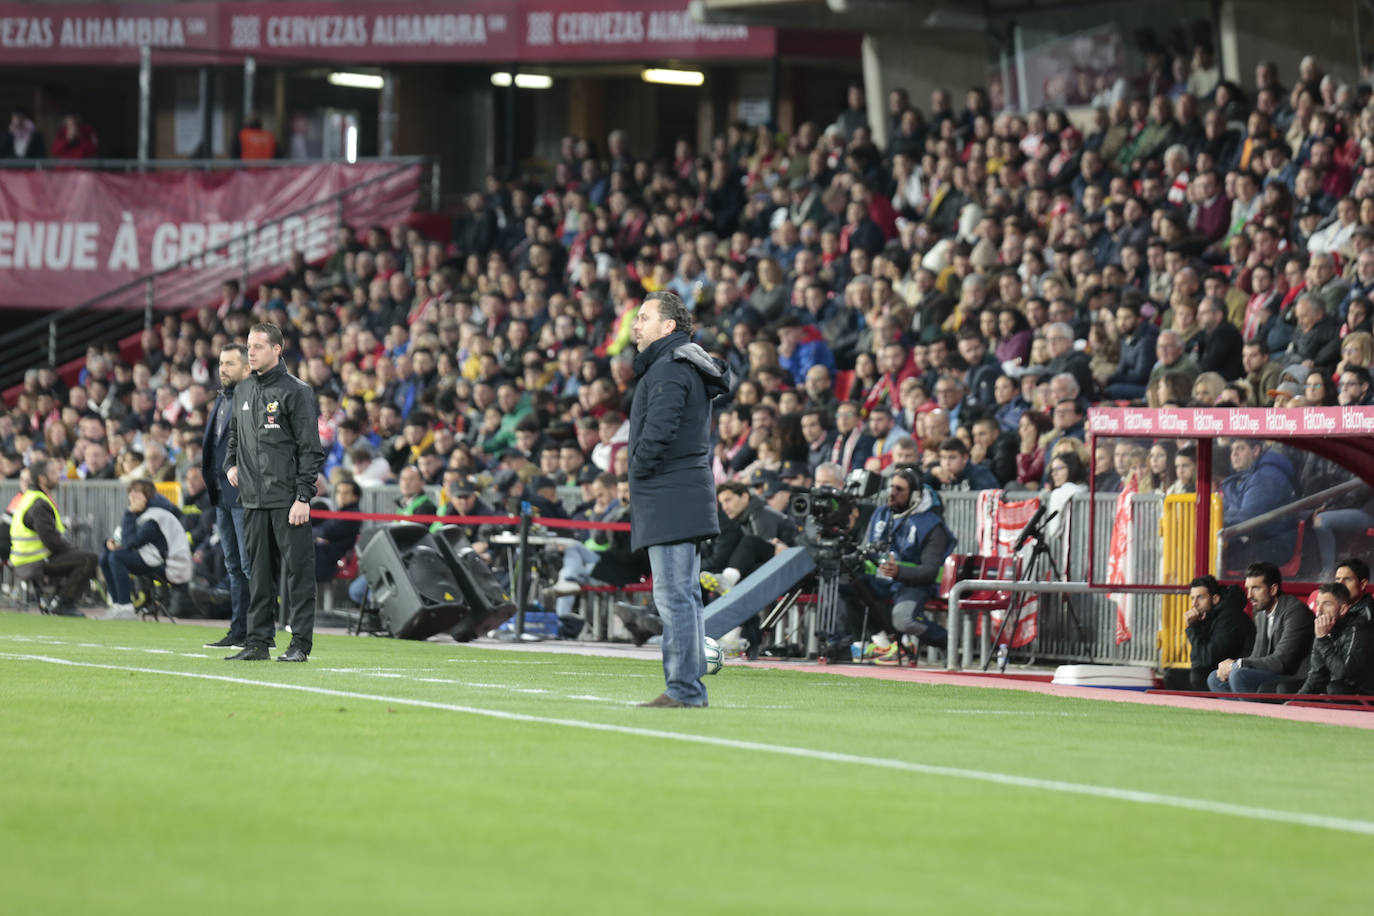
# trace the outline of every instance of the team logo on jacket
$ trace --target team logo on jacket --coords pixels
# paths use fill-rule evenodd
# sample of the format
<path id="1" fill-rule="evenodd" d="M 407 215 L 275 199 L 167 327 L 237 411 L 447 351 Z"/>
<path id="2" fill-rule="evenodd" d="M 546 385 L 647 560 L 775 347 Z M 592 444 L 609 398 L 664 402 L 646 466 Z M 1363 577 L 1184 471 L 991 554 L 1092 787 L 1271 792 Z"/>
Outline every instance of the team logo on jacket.
<path id="1" fill-rule="evenodd" d="M 279 401 L 273 400 L 266 405 L 266 415 L 264 425 L 264 429 L 279 429 L 281 428 L 277 420 L 277 416 L 279 409 Z"/>

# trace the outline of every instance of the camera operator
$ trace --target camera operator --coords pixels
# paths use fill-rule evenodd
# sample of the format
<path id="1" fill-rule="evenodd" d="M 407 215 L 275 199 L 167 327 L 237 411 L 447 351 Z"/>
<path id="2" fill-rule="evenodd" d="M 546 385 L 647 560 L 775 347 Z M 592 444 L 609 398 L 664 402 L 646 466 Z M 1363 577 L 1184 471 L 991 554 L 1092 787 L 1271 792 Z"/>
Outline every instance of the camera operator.
<path id="1" fill-rule="evenodd" d="M 956 538 L 944 523 L 942 506 L 935 492 L 922 484 L 916 471 L 903 468 L 895 472 L 889 485 L 887 505 L 877 509 L 869 523 L 863 547 L 865 553 L 881 557 L 879 565 L 866 564 L 865 582 L 878 596 L 892 601 L 892 625 L 900 633 L 915 636 L 925 643 L 945 650 L 947 643 L 947 632 L 925 617 L 924 606 L 933 594 L 945 559 L 955 548 Z"/>

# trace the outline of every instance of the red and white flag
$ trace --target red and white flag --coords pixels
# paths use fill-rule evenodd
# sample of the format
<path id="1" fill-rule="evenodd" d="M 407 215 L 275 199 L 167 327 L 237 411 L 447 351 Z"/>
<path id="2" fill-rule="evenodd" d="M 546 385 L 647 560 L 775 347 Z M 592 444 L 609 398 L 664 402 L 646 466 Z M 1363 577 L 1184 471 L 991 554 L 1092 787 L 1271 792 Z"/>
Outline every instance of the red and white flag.
<path id="1" fill-rule="evenodd" d="M 1134 557 L 1133 504 L 1131 497 L 1138 492 L 1137 477 L 1133 474 L 1128 476 L 1118 497 L 1111 533 L 1106 581 L 1110 584 L 1128 584 L 1128 572 L 1132 567 Z M 1133 600 L 1130 592 L 1120 592 L 1113 595 L 1117 607 L 1115 641 L 1118 645 L 1132 639 L 1131 623 L 1133 612 Z"/>
<path id="2" fill-rule="evenodd" d="M 979 493 L 976 508 L 978 554 L 985 556 L 1012 556 L 1015 542 L 1040 505 L 1039 498 L 1007 502 L 1001 500 L 1002 490 L 986 490 Z M 1010 648 L 1020 648 L 1032 642 L 1038 633 L 1038 595 L 1026 592 L 1019 619 L 1009 641 Z M 995 628 L 1001 625 L 1004 612 L 994 610 L 991 614 L 991 625 Z M 1023 558 L 1028 556 L 1031 548 L 1028 544 L 1022 551 Z"/>

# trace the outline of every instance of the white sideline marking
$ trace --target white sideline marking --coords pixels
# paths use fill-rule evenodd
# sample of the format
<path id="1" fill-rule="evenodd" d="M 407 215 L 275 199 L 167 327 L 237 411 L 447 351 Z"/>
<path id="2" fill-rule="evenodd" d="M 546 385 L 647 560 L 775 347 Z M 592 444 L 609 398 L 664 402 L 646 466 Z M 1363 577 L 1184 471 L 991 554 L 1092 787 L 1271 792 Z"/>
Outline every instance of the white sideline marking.
<path id="1" fill-rule="evenodd" d="M 1015 787 L 1182 809 L 1370 836 L 1374 836 L 1374 821 L 1335 817 L 1120 788 L 921 763 L 785 745 L 776 745 L 718 737 L 574 719 L 549 717 L 403 697 L 392 697 L 299 684 L 264 681 L 232 676 L 74 661 L 46 656 L 0 653 L 0 658 L 84 668 L 153 674 L 260 687 L 454 712 L 507 721 L 558 726 L 780 755 L 812 760 L 885 769 L 932 776 L 962 779 Z"/>
<path id="2" fill-rule="evenodd" d="M 1059 711 L 1003 710 L 992 709 L 988 710 L 978 709 L 943 709 L 941 710 L 928 710 L 933 714 L 966 715 L 989 715 L 1027 717 L 1041 716 L 1078 717 L 1087 716 L 1086 712 Z"/>
<path id="3" fill-rule="evenodd" d="M 576 677 L 613 677 L 618 680 L 626 678 L 648 678 L 659 679 L 661 675 L 651 674 L 613 672 L 587 672 L 565 671 L 550 672 L 554 675 Z"/>

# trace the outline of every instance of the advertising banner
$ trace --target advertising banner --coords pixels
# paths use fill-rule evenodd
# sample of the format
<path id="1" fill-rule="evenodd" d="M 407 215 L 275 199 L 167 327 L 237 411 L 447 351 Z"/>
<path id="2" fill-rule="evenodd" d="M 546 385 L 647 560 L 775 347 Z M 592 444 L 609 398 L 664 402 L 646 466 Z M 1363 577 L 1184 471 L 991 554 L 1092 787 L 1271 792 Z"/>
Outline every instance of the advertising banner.
<path id="1" fill-rule="evenodd" d="M 155 290 L 185 289 L 213 299 L 217 282 L 242 275 L 246 259 L 250 280 L 277 273 L 292 250 L 301 250 L 309 261 L 328 255 L 340 218 L 352 225 L 391 224 L 411 213 L 417 202 L 421 166 L 378 163 L 336 164 L 268 168 L 119 174 L 77 169 L 0 172 L 0 305 L 60 309 L 87 302 L 150 273 L 167 269 L 190 257 L 193 262 L 158 280 Z M 108 301 L 110 306 L 134 304 L 142 293 Z M 182 302 L 158 302 L 160 306 L 179 306 Z"/>
<path id="2" fill-rule="evenodd" d="M 0 59 L 12 64 L 137 64 L 141 45 L 153 47 L 155 63 L 205 63 L 254 55 L 265 62 L 303 60 L 364 64 L 423 62 L 520 62 L 605 61 L 771 57 L 778 48 L 776 28 L 701 24 L 690 19 L 687 0 L 518 0 L 403 0 L 344 4 L 287 0 L 261 3 L 119 3 L 95 5 L 0 5 Z"/>
<path id="3" fill-rule="evenodd" d="M 1374 435 L 1374 406 L 1353 406 L 1349 407 L 1312 407 L 1275 409 L 1225 408 L 1150 409 L 1146 408 L 1095 408 L 1088 411 L 1087 430 L 1094 435 L 1116 437 L 1177 438 L 1206 437 L 1275 438 Z"/>

